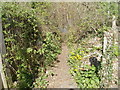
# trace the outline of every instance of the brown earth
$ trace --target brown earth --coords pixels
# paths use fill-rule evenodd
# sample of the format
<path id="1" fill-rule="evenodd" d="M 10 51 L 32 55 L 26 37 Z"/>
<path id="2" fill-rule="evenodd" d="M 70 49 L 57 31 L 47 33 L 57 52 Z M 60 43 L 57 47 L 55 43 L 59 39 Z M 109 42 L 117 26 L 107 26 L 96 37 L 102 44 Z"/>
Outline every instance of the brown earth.
<path id="1" fill-rule="evenodd" d="M 47 71 L 49 74 L 49 72 L 53 72 L 54 73 L 50 74 L 49 75 L 47 79 L 48 83 L 49 81 L 48 85 L 49 84 L 47 88 L 77 88 L 77 86 L 73 78 L 69 72 L 69 67 L 67 62 L 68 54 L 68 49 L 65 43 L 63 43 L 62 46 L 62 53 L 58 56 L 58 60 L 59 62 L 54 65 L 56 66 L 52 67 L 51 68 L 51 69 Z"/>

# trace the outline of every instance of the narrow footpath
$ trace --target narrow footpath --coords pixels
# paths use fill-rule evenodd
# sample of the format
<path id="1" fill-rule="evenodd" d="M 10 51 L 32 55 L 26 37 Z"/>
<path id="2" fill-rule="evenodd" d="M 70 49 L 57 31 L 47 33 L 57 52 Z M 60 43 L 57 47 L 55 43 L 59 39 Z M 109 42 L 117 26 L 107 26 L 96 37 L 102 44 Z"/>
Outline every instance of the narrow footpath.
<path id="1" fill-rule="evenodd" d="M 58 60 L 59 62 L 55 64 L 55 66 L 51 68 L 48 72 L 50 71 L 54 73 L 53 75 L 49 75 L 47 79 L 48 82 L 49 80 L 49 83 L 47 84 L 49 84 L 47 88 L 77 88 L 77 86 L 73 78 L 69 72 L 69 67 L 67 62 L 68 54 L 68 49 L 65 43 L 63 43 L 62 46 L 62 53 L 58 56 Z"/>

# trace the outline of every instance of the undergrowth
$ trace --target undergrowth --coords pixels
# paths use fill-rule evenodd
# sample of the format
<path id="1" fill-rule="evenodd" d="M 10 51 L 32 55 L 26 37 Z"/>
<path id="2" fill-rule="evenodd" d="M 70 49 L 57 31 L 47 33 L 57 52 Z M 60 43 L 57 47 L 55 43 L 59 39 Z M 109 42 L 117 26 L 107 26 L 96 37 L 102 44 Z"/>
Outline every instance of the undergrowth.
<path id="1" fill-rule="evenodd" d="M 32 88 L 34 87 L 39 88 L 39 87 L 43 88 L 47 85 L 45 80 L 44 79 L 47 66 L 52 64 L 53 61 L 57 59 L 57 55 L 60 54 L 61 50 L 60 37 L 59 35 L 55 35 L 52 31 L 50 32 L 43 32 L 42 25 L 44 25 L 46 22 L 47 21 L 43 18 L 41 17 L 47 17 L 47 12 L 45 8 L 46 6 L 46 9 L 49 5 L 45 3 L 39 2 L 41 3 L 35 3 L 35 8 L 33 8 L 34 3 L 33 5 L 32 3 L 17 3 L 14 2 L 10 3 L 4 3 L 2 10 L 2 19 L 3 31 L 6 49 L 7 53 L 4 55 L 5 59 L 5 62 L 7 62 L 6 68 L 9 68 L 12 76 L 12 82 L 14 83 L 9 83 L 9 87 L 18 88 Z M 38 18 L 38 14 L 40 14 L 41 13 L 45 13 L 42 15 Z M 39 6 L 39 10 L 37 7 Z M 32 8 L 31 6 L 31 4 L 32 4 Z"/>
<path id="2" fill-rule="evenodd" d="M 87 63 L 83 63 L 85 62 L 84 58 L 85 54 L 86 56 L 88 51 L 84 49 L 80 48 L 77 49 L 71 52 L 71 54 L 70 54 L 68 62 L 71 67 L 70 68 L 70 72 L 75 80 L 79 88 L 99 88 L 100 86 L 99 87 L 100 82 L 100 78 L 97 71 L 98 68 L 93 65 L 91 66 Z"/>

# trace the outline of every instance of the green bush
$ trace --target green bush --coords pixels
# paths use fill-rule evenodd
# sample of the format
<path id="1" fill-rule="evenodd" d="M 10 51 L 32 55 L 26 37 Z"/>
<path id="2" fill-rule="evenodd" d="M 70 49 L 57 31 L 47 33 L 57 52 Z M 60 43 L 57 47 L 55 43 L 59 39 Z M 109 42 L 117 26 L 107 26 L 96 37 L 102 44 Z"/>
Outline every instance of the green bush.
<path id="1" fill-rule="evenodd" d="M 44 40 L 45 44 L 44 42 L 42 49 L 43 48 L 42 50 L 44 51 L 42 51 L 45 57 L 45 62 L 44 60 L 46 67 L 47 65 L 51 65 L 51 63 L 56 59 L 58 54 L 60 54 L 61 50 L 60 49 L 60 43 L 58 43 L 60 39 L 60 38 L 54 36 L 52 33 L 49 32 L 46 34 L 46 38 Z"/>
<path id="2" fill-rule="evenodd" d="M 25 88 L 34 86 L 33 83 L 38 76 L 38 73 L 39 73 L 38 69 L 42 70 L 41 69 L 42 67 L 46 68 L 46 66 L 50 64 L 55 60 L 57 56 L 60 52 L 60 45 L 59 43 L 60 37 L 48 32 L 44 36 L 43 32 L 42 28 L 41 28 L 45 21 L 42 17 L 46 17 L 46 15 L 42 15 L 38 17 L 37 13 L 42 13 L 47 14 L 46 8 L 43 8 L 43 6 L 47 7 L 47 4 L 41 3 L 43 5 L 39 6 L 39 8 L 40 9 L 40 7 L 44 9 L 43 11 L 40 10 L 40 12 L 37 7 L 37 10 L 36 10 L 32 8 L 30 3 L 18 3 L 12 2 L 14 3 L 4 3 L 4 4 L 2 8 L 2 17 L 3 31 L 5 43 L 7 51 L 6 56 L 5 54 L 5 59 L 11 67 L 9 67 L 11 71 L 12 75 L 12 80 L 17 82 L 17 86 L 15 87 Z M 40 3 L 41 2 L 37 3 L 40 4 Z M 39 77 L 43 77 L 41 76 L 39 76 Z M 45 69 L 44 72 L 45 74 Z"/>

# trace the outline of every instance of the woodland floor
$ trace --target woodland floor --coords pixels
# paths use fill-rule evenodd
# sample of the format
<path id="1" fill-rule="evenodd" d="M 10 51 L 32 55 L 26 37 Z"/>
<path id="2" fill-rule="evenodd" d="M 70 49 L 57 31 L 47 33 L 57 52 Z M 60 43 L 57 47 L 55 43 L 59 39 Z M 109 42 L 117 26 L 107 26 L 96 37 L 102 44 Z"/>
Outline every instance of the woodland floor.
<path id="1" fill-rule="evenodd" d="M 77 86 L 73 78 L 69 72 L 69 67 L 67 62 L 68 54 L 68 49 L 65 43 L 63 43 L 62 46 L 62 52 L 58 57 L 58 61 L 60 61 L 56 63 L 55 66 L 51 67 L 51 69 L 47 71 L 49 72 L 47 73 L 52 72 L 53 72 L 53 74 L 49 74 L 48 78 L 47 79 L 48 82 L 49 80 L 48 84 L 49 84 L 47 88 L 77 88 Z"/>

